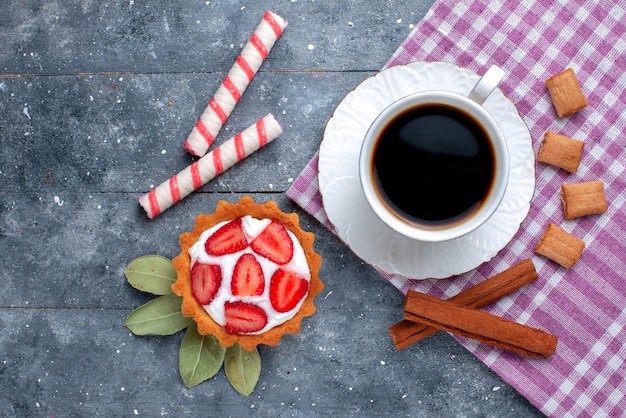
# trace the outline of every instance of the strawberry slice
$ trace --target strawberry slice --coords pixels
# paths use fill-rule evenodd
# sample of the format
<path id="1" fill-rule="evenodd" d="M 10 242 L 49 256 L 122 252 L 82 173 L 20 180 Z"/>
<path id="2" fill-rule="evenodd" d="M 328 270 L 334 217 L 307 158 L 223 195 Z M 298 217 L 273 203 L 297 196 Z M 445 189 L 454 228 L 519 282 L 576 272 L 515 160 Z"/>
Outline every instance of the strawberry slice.
<path id="1" fill-rule="evenodd" d="M 261 265 L 253 254 L 246 253 L 239 258 L 234 268 L 231 284 L 231 290 L 233 295 L 238 296 L 253 296 L 262 295 L 265 287 L 265 279 Z"/>
<path id="2" fill-rule="evenodd" d="M 236 334 L 257 332 L 263 329 L 266 325 L 268 321 L 267 315 L 261 307 L 253 304 L 240 301 L 230 302 L 226 301 L 224 305 L 225 319 L 225 328 L 228 333 Z"/>
<path id="3" fill-rule="evenodd" d="M 213 299 L 217 293 L 221 285 L 222 279 L 222 274 L 221 267 L 216 264 L 207 264 L 198 262 L 194 264 L 191 270 L 191 287 L 192 293 L 197 302 L 203 305 L 209 304 Z"/>
<path id="4" fill-rule="evenodd" d="M 272 276 L 270 283 L 270 301 L 274 309 L 279 312 L 287 312 L 295 308 L 300 301 L 308 292 L 309 282 L 305 279 L 297 274 L 279 268 Z"/>
<path id="5" fill-rule="evenodd" d="M 208 238 L 205 244 L 205 249 L 209 254 L 218 256 L 237 252 L 246 248 L 248 244 L 242 225 L 242 221 L 241 218 L 237 218 L 224 225 Z"/>
<path id="6" fill-rule="evenodd" d="M 289 262 L 293 256 L 293 243 L 284 225 L 273 220 L 250 244 L 252 249 L 258 254 L 265 257 L 278 264 L 285 264 Z"/>

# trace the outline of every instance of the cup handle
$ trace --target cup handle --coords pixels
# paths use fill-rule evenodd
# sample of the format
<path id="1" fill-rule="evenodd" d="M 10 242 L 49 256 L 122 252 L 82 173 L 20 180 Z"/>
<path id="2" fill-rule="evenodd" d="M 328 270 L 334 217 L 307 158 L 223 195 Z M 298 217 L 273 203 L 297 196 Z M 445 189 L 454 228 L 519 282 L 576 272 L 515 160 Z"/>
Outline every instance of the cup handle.
<path id="1" fill-rule="evenodd" d="M 505 72 L 496 65 L 492 65 L 489 69 L 480 79 L 467 97 L 481 105 L 496 88 L 505 76 Z"/>

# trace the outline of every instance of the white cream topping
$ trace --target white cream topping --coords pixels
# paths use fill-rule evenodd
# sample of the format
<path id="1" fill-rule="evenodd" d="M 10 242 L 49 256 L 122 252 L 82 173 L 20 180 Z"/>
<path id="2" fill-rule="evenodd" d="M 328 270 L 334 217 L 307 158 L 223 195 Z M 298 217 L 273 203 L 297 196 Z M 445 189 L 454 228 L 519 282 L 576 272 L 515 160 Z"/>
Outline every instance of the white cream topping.
<path id="1" fill-rule="evenodd" d="M 192 267 L 196 262 L 216 264 L 220 265 L 222 270 L 222 281 L 221 286 L 212 302 L 204 307 L 211 317 L 220 325 L 225 326 L 224 302 L 242 301 L 255 304 L 260 307 L 266 312 L 268 319 L 267 325 L 261 330 L 253 334 L 261 334 L 276 326 L 281 324 L 292 318 L 297 313 L 306 297 L 299 302 L 294 309 L 284 313 L 278 312 L 273 309 L 269 298 L 270 280 L 274 272 L 279 268 L 296 273 L 310 282 L 310 272 L 304 251 L 300 243 L 292 232 L 286 229 L 293 243 L 293 257 L 289 262 L 283 265 L 279 265 L 268 259 L 255 253 L 249 246 L 238 252 L 221 256 L 214 256 L 207 253 L 205 249 L 205 242 L 215 231 L 230 221 L 224 221 L 203 232 L 197 242 L 193 244 L 189 251 Z M 265 280 L 264 294 L 257 296 L 234 296 L 231 291 L 231 280 L 236 261 L 245 253 L 253 254 L 261 265 Z M 242 226 L 249 243 L 257 236 L 272 222 L 268 219 L 260 220 L 247 215 L 242 218 Z"/>

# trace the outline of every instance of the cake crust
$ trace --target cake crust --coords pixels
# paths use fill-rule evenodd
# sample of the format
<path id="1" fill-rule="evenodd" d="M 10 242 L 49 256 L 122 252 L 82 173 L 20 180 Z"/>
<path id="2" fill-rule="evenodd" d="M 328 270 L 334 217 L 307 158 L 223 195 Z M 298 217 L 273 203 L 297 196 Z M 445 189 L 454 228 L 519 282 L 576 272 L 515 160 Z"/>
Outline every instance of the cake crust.
<path id="1" fill-rule="evenodd" d="M 315 296 L 323 289 L 324 285 L 318 275 L 322 260 L 321 256 L 314 251 L 313 245 L 315 237 L 313 233 L 307 232 L 300 228 L 298 215 L 294 213 L 288 213 L 282 212 L 274 201 L 270 201 L 263 204 L 256 204 L 251 197 L 245 196 L 235 204 L 219 201 L 213 214 L 201 214 L 197 216 L 193 230 L 180 235 L 181 253 L 171 261 L 178 275 L 176 282 L 172 286 L 173 292 L 183 298 L 182 307 L 182 313 L 187 317 L 192 317 L 197 324 L 199 333 L 203 335 L 211 334 L 217 337 L 223 347 L 229 347 L 238 342 L 245 350 L 251 350 L 259 344 L 263 344 L 272 346 L 278 344 L 283 335 L 289 333 L 299 333 L 301 325 L 301 321 L 304 317 L 313 315 L 316 310 L 314 303 Z M 228 333 L 225 328 L 214 321 L 201 304 L 196 301 L 191 292 L 191 257 L 188 250 L 199 238 L 204 231 L 221 222 L 230 220 L 249 215 L 258 219 L 272 219 L 281 223 L 296 236 L 304 251 L 311 274 L 309 289 L 308 293 L 300 309 L 293 318 L 259 335 L 235 334 Z"/>

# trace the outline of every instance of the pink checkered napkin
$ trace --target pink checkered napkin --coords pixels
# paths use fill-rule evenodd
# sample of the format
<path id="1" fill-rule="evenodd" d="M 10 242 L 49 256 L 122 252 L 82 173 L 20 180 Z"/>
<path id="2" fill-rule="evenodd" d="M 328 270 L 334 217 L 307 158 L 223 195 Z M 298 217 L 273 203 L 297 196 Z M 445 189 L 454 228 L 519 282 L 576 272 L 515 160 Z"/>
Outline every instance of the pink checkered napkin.
<path id="1" fill-rule="evenodd" d="M 383 275 L 402 292 L 413 289 L 446 298 L 501 271 L 526 258 L 532 258 L 540 276 L 536 282 L 486 308 L 490 312 L 551 332 L 559 338 L 558 351 L 548 359 L 530 359 L 458 337 L 461 343 L 547 415 L 556 417 L 575 416 L 623 416 L 626 410 L 626 44 L 626 3 L 622 0 L 527 1 L 509 0 L 438 0 L 386 65 L 391 66 L 418 60 L 451 62 L 483 73 L 494 63 L 508 72 L 500 88 L 517 106 L 531 133 L 535 151 L 546 131 L 553 131 L 586 141 L 583 160 L 577 173 L 571 174 L 537 162 L 537 186 L 529 215 L 512 241 L 491 261 L 470 272 L 451 279 L 414 281 L 395 276 Z M 608 213 L 567 221 L 563 219 L 559 193 L 561 183 L 603 179 L 609 207 Z M 532 252 L 548 222 L 553 222 L 585 241 L 586 248 L 577 264 L 570 271 Z M 569 67 L 574 68 L 589 103 L 588 107 L 567 118 L 559 119 L 553 109 L 544 81 Z M 317 156 L 314 156 L 286 194 L 327 226 L 331 226 L 322 207 L 317 180 Z"/>

